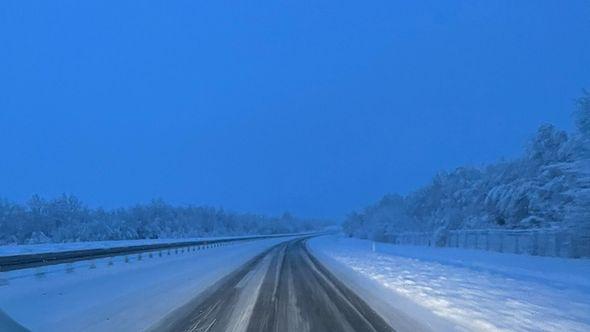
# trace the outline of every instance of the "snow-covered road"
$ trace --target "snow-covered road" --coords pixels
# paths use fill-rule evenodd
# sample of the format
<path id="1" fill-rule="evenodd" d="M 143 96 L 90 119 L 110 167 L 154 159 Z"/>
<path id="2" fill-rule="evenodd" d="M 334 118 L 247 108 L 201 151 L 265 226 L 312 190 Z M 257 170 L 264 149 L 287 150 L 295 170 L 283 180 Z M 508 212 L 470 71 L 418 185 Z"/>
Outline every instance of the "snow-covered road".
<path id="1" fill-rule="evenodd" d="M 279 245 L 252 261 L 223 280 L 207 292 L 165 319 L 152 330 L 160 332 L 167 331 L 172 332 L 193 331 L 222 332 L 228 331 L 237 332 L 319 332 L 328 331 L 351 332 L 393 332 L 391 327 L 363 301 L 338 281 L 309 254 L 303 239 L 297 239 Z"/>
<path id="2" fill-rule="evenodd" d="M 23 270 L 1 273 L 0 278 L 0 309 L 22 325 L 33 331 L 137 331 L 146 329 L 166 315 L 193 298 L 205 289 L 246 262 L 269 248 L 291 238 L 282 238 L 245 242 L 240 242 L 227 246 L 191 252 L 172 251 L 170 255 L 149 254 L 124 256 Z"/>
<path id="3" fill-rule="evenodd" d="M 309 245 L 315 255 L 341 278 L 345 280 L 376 309 L 383 315 L 395 321 L 395 311 L 402 312 L 415 319 L 427 323 L 436 330 L 485 331 L 590 331 L 590 260 L 524 256 L 471 250 L 445 249 L 414 246 L 400 246 L 378 243 L 373 252 L 373 243 L 369 241 L 332 236 L 325 236 L 311 240 Z"/>
<path id="4" fill-rule="evenodd" d="M 319 236 L 308 241 L 310 251 L 320 262 L 316 264 L 301 245 L 280 245 L 295 237 L 239 242 L 227 246 L 195 251 L 175 250 L 159 253 L 145 253 L 6 272 L 0 273 L 0 328 L 15 324 L 6 321 L 7 316 L 33 331 L 137 331 L 152 328 L 166 317 L 178 317 L 179 310 L 196 300 L 214 298 L 212 308 L 221 300 L 234 303 L 208 318 L 220 327 L 225 316 L 228 325 L 255 330 L 262 326 L 283 326 L 289 317 L 308 317 L 296 320 L 302 324 L 286 325 L 309 327 L 336 322 L 342 323 L 342 319 L 330 320 L 332 314 L 352 322 L 360 322 L 368 318 L 354 318 L 360 307 L 334 312 L 334 308 L 346 308 L 357 295 L 365 305 L 365 311 L 378 313 L 386 324 L 399 331 L 590 331 L 590 261 L 493 253 L 480 251 L 391 245 L 335 236 Z M 267 313 L 291 304 L 298 315 L 277 315 L 275 320 L 269 320 Z M 246 271 L 234 286 L 210 287 L 241 271 Z M 220 296 L 199 296 L 216 290 L 221 289 Z M 236 305 L 249 313 L 235 316 Z M 245 264 L 250 261 L 256 268 L 249 270 Z M 189 321 L 173 321 L 181 326 Z M 330 273 L 340 281 L 329 278 Z"/>

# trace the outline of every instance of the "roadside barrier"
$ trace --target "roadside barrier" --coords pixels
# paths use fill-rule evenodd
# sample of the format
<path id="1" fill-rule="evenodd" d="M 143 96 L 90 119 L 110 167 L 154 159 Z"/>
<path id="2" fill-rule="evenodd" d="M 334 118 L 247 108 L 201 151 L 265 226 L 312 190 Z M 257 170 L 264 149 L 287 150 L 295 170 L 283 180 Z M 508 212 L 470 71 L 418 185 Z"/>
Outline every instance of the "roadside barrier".
<path id="1" fill-rule="evenodd" d="M 315 234 L 317 233 L 301 233 L 299 234 L 285 234 L 254 236 L 200 240 L 151 244 L 103 248 L 65 251 L 45 253 L 29 254 L 21 254 L 6 256 L 0 256 L 0 272 L 16 270 L 48 265 L 59 264 L 84 260 L 108 257 L 120 255 L 138 254 L 163 250 L 168 250 L 168 256 L 171 249 L 177 254 L 179 250 L 188 250 L 188 248 L 197 248 L 199 250 L 218 247 L 229 243 L 242 242 L 265 239 L 286 237 Z"/>

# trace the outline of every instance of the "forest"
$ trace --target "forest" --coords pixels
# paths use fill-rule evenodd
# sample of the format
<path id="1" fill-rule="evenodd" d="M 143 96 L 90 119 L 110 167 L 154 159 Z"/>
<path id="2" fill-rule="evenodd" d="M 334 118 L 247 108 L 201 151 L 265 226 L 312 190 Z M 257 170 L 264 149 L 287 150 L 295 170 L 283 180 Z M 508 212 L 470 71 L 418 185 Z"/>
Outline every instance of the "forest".
<path id="1" fill-rule="evenodd" d="M 19 204 L 0 199 L 0 244 L 33 244 L 59 242 L 175 238 L 287 233 L 306 232 L 326 226 L 326 221 L 297 218 L 288 213 L 275 217 L 252 214 L 244 214 L 228 212 L 223 209 L 203 206 L 175 206 L 158 199 L 146 204 L 139 204 L 131 207 L 107 210 L 100 208 L 93 209 L 86 206 L 75 195 L 64 195 L 48 200 L 35 195 L 25 204 Z"/>
<path id="2" fill-rule="evenodd" d="M 574 132 L 568 133 L 549 124 L 542 125 L 528 143 L 522 156 L 513 160 L 500 162 L 483 167 L 461 167 L 449 172 L 439 172 L 429 184 L 405 196 L 394 194 L 387 195 L 375 204 L 348 215 L 343 225 L 344 232 L 350 236 L 386 241 L 394 235 L 409 232 L 418 232 L 432 234 L 435 244 L 447 243 L 448 231 L 491 229 L 520 230 L 532 229 L 545 230 L 561 230 L 577 236 L 590 236 L 590 94 L 586 92 L 577 102 L 577 109 L 573 116 L 576 124 Z"/>

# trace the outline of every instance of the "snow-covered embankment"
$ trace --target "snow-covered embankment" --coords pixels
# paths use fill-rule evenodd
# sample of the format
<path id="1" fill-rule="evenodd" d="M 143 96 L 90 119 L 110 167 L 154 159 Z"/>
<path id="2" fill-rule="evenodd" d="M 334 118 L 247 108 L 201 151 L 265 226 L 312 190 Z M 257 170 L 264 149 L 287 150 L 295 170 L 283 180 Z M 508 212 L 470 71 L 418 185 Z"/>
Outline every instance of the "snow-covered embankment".
<path id="1" fill-rule="evenodd" d="M 392 320 L 399 316 L 431 326 L 433 330 L 486 331 L 590 331 L 590 260 L 538 257 L 449 248 L 433 248 L 418 246 L 405 246 L 377 243 L 374 248 L 371 241 L 346 238 L 338 236 L 325 236 L 308 241 L 311 251 L 338 276 L 344 279 L 383 315 Z M 391 321 L 395 328 L 398 323 Z"/>

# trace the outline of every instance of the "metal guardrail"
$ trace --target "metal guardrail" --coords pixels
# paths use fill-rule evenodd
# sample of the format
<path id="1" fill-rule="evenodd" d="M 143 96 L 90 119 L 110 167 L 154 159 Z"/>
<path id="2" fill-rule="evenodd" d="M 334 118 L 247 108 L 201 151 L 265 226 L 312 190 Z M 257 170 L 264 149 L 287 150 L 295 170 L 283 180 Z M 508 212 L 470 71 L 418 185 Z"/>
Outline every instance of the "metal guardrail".
<path id="1" fill-rule="evenodd" d="M 22 254 L 6 256 L 0 256 L 0 272 L 4 272 L 50 265 L 60 264 L 93 259 L 153 251 L 184 248 L 215 246 L 232 242 L 246 241 L 285 237 L 312 235 L 322 233 L 305 233 L 301 234 L 288 234 L 257 236 L 204 240 L 187 241 L 179 242 L 150 244 L 107 248 L 88 249 L 32 254 Z"/>

